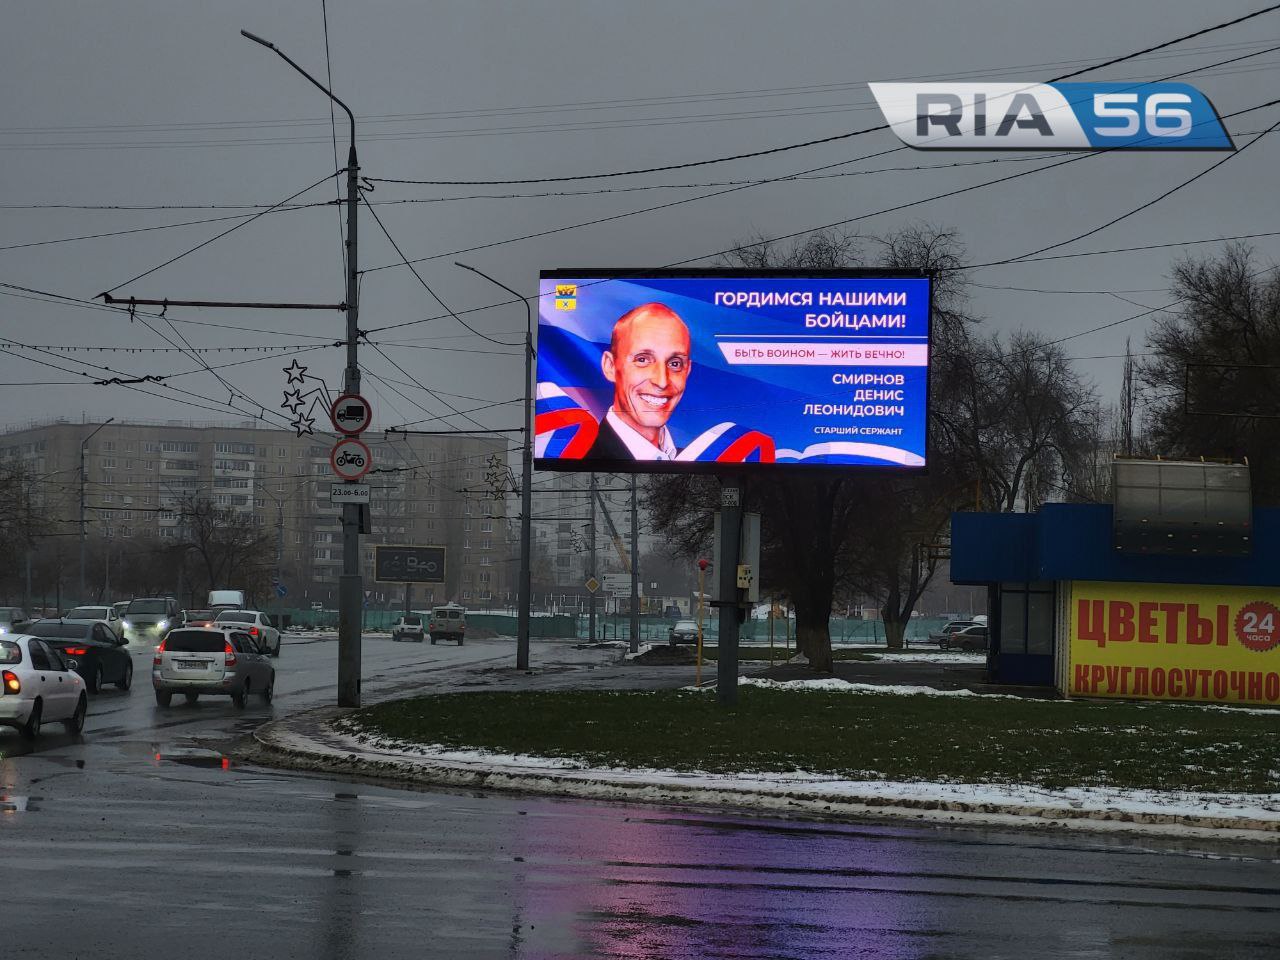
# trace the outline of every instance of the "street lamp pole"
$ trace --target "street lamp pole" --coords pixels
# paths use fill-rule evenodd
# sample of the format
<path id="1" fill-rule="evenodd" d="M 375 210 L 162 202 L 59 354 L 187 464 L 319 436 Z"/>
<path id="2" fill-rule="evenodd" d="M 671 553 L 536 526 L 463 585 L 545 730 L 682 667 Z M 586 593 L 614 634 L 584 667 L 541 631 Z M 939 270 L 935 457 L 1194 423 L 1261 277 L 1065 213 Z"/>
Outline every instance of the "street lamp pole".
<path id="1" fill-rule="evenodd" d="M 343 566 L 339 581 L 339 631 L 338 706 L 359 707 L 361 700 L 361 621 L 363 597 L 360 563 L 360 504 L 348 503 L 342 507 L 343 551 Z M 344 375 L 344 394 L 359 394 L 361 382 L 357 352 L 359 334 L 357 252 L 358 166 L 355 136 L 355 120 L 351 110 L 327 88 L 272 43 L 245 30 L 240 30 L 243 36 L 273 51 L 328 97 L 348 115 L 350 127 L 350 142 L 347 165 L 346 230 L 346 365 Z"/>
<path id="2" fill-rule="evenodd" d="M 84 437 L 80 444 L 79 511 L 80 541 L 79 572 L 79 586 L 77 602 L 82 604 L 86 602 L 85 591 L 86 569 L 86 469 L 87 445 L 89 441 L 99 431 L 114 421 L 113 417 L 105 421 Z"/>
<path id="3" fill-rule="evenodd" d="M 531 490 L 533 463 L 532 384 L 534 358 L 532 313 L 528 298 L 522 296 L 511 288 L 475 267 L 455 261 L 455 265 L 478 275 L 523 301 L 526 311 L 523 432 L 524 440 L 522 455 L 520 554 L 518 589 L 517 670 L 529 670 L 529 661 L 531 586 Z"/>

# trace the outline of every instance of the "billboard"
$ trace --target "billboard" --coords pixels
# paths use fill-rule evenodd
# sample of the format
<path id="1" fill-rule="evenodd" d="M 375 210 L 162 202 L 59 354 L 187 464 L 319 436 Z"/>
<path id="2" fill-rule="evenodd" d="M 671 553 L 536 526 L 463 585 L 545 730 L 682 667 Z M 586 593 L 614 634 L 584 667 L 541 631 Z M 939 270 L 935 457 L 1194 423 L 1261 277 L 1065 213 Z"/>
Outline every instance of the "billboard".
<path id="1" fill-rule="evenodd" d="M 535 454 L 537 469 L 650 472 L 721 472 L 727 468 L 752 469 L 847 467 L 919 470 L 926 466 L 930 344 L 931 278 L 920 271 L 555 270 L 541 274 L 536 385 Z"/>
<path id="2" fill-rule="evenodd" d="M 1089 582 L 1076 581 L 1071 584 L 1070 609 L 1068 695 L 1077 696 L 1180 700 L 1243 704 L 1280 704 L 1280 588 Z"/>
<path id="3" fill-rule="evenodd" d="M 444 583 L 446 551 L 444 546 L 374 545 L 374 580 L 378 582 L 411 583 Z"/>

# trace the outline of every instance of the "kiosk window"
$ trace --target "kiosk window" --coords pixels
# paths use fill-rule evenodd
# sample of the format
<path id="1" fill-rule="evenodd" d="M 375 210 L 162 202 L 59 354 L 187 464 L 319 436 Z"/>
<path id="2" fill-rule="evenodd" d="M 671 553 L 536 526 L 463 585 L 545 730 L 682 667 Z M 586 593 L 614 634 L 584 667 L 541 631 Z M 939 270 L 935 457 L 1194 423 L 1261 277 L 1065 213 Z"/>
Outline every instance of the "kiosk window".
<path id="1" fill-rule="evenodd" d="M 1013 583 L 1000 584 L 1000 652 L 1011 654 L 1051 655 L 1053 647 L 1054 611 L 1054 584 L 1049 582 Z"/>

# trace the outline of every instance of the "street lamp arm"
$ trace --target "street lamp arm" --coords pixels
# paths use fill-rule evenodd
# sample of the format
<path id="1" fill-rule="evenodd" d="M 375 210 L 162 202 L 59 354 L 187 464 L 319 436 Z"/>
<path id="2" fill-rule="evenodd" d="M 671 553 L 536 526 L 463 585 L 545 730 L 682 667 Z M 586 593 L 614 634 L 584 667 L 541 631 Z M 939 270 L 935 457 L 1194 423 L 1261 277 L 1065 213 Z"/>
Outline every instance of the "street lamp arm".
<path id="1" fill-rule="evenodd" d="M 276 46 L 272 43 L 246 30 L 240 29 L 241 35 L 271 50 L 324 93 L 348 115 L 350 126 L 350 135 L 352 148 L 354 151 L 355 133 L 355 121 L 353 113 L 348 106 L 302 67 Z"/>
<path id="2" fill-rule="evenodd" d="M 460 262 L 454 264 L 478 275 L 521 300 L 526 310 L 525 359 L 523 393 L 523 429 L 524 441 L 522 453 L 520 563 L 518 586 L 519 604 L 517 631 L 517 670 L 529 670 L 530 607 L 532 594 L 531 583 L 531 511 L 533 456 L 533 415 L 532 396 L 534 387 L 532 383 L 534 358 L 532 313 L 528 297 L 523 297 L 510 287 L 476 268 Z"/>

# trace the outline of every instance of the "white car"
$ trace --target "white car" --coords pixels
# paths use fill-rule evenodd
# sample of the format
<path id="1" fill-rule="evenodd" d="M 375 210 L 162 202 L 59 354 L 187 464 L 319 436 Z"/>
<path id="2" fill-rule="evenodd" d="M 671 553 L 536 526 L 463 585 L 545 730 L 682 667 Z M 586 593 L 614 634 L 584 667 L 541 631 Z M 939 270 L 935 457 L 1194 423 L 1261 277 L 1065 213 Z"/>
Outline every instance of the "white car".
<path id="1" fill-rule="evenodd" d="M 273 657 L 280 657 L 282 639 L 280 631 L 272 625 L 269 616 L 259 611 L 235 609 L 225 609 L 219 611 L 214 621 L 214 626 L 225 625 L 243 629 L 250 634 L 259 645 Z"/>
<path id="2" fill-rule="evenodd" d="M 123 617 L 110 605 L 102 606 L 88 605 L 74 608 L 66 613 L 62 619 L 77 621 L 102 621 L 118 637 L 124 637 Z"/>
<path id="3" fill-rule="evenodd" d="M 35 739 L 45 722 L 60 721 L 71 735 L 83 731 L 87 709 L 87 696 L 84 680 L 68 667 L 59 654 L 48 647 L 42 639 L 24 635 L 9 635 L 0 639 L 0 724 L 16 727 L 27 739 Z"/>

